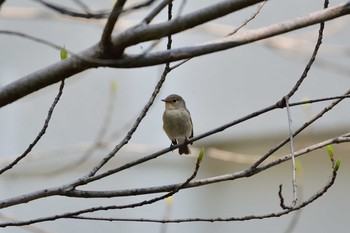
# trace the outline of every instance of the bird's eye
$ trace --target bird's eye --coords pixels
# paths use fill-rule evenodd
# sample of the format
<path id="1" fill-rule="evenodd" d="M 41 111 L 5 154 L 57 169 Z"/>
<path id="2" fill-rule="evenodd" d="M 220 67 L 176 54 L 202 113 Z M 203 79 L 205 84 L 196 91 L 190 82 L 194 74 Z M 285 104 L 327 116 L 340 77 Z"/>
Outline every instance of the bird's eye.
<path id="1" fill-rule="evenodd" d="M 175 99 L 173 99 L 172 102 L 174 103 L 178 100 Z"/>

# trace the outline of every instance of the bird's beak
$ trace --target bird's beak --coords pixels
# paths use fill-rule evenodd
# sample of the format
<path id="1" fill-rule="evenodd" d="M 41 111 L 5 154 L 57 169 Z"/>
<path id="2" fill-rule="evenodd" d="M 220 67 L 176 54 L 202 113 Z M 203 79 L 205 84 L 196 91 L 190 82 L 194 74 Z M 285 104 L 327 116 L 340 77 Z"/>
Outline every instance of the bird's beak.
<path id="1" fill-rule="evenodd" d="M 165 101 L 167 100 L 163 99 L 160 101 L 167 102 Z"/>

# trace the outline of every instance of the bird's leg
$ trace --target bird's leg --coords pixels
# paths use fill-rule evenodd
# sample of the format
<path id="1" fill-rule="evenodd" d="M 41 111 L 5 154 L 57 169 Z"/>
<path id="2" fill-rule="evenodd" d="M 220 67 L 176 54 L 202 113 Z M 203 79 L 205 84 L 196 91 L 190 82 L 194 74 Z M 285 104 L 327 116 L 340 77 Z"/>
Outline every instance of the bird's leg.
<path id="1" fill-rule="evenodd" d="M 170 148 L 173 149 L 173 148 L 177 143 L 176 139 L 172 139 L 174 140 L 171 140 Z"/>

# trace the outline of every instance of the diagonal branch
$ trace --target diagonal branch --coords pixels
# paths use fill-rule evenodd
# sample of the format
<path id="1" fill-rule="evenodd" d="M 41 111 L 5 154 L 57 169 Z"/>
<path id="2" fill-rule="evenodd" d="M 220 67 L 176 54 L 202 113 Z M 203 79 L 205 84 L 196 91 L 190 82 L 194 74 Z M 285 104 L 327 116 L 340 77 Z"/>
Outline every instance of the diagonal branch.
<path id="1" fill-rule="evenodd" d="M 63 92 L 64 84 L 64 80 L 62 80 L 59 89 L 58 93 L 55 98 L 49 110 L 43 126 L 42 128 L 34 140 L 22 154 L 9 164 L 6 166 L 0 169 L 0 175 L 12 168 L 30 153 L 34 147 L 39 141 L 45 133 L 47 128 L 48 128 L 53 112 L 57 104 L 58 103 Z"/>
<path id="2" fill-rule="evenodd" d="M 115 25 L 121 13 L 126 2 L 126 0 L 118 0 L 115 4 L 111 13 L 104 28 L 101 39 L 100 44 L 101 48 L 102 46 L 102 51 L 104 51 L 107 49 L 109 49 L 111 42 L 111 36 Z"/>

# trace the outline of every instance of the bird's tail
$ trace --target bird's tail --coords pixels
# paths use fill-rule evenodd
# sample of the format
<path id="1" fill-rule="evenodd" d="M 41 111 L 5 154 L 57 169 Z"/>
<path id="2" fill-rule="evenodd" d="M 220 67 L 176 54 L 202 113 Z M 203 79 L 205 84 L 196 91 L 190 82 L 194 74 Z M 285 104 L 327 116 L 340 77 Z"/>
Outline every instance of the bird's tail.
<path id="1" fill-rule="evenodd" d="M 190 149 L 189 149 L 188 145 L 184 145 L 180 147 L 179 148 L 179 153 L 180 155 L 185 154 L 186 154 L 186 155 L 191 153 Z"/>

